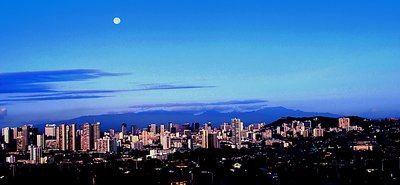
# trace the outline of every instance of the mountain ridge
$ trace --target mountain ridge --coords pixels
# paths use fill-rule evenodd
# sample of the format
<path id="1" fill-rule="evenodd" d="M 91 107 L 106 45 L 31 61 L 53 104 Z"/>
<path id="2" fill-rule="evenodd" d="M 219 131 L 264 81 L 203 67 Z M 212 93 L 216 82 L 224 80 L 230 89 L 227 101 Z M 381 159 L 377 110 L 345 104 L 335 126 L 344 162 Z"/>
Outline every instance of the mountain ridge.
<path id="1" fill-rule="evenodd" d="M 236 111 L 228 112 L 221 112 L 213 110 L 195 111 L 176 111 L 156 110 L 139 112 L 119 113 L 113 113 L 98 115 L 93 115 L 83 116 L 71 119 L 55 122 L 58 123 L 63 123 L 61 122 L 72 123 L 74 122 L 80 125 L 87 122 L 91 123 L 96 122 L 102 122 L 102 129 L 119 128 L 122 123 L 126 123 L 129 125 L 136 124 L 139 128 L 146 127 L 153 122 L 158 124 L 170 122 L 182 124 L 185 123 L 190 123 L 197 122 L 201 124 L 208 122 L 212 122 L 213 125 L 216 126 L 224 122 L 230 122 L 231 118 L 237 117 L 241 119 L 245 125 L 253 123 L 259 123 L 264 122 L 268 124 L 278 120 L 283 117 L 310 117 L 319 116 L 332 117 L 336 118 L 341 116 L 335 114 L 314 112 L 306 112 L 299 110 L 295 110 L 282 107 L 266 107 L 262 109 L 245 112 Z"/>

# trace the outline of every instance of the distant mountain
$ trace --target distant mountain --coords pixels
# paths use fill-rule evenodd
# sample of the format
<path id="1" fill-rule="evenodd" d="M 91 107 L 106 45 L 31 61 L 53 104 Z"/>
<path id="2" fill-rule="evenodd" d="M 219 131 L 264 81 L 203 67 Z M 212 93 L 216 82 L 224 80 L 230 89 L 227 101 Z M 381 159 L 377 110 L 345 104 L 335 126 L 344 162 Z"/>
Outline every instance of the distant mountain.
<path id="1" fill-rule="evenodd" d="M 163 123 L 172 122 L 181 124 L 186 123 L 198 122 L 201 124 L 211 121 L 215 126 L 224 122 L 230 122 L 231 118 L 238 117 L 246 124 L 261 122 L 270 123 L 284 117 L 292 116 L 293 117 L 311 117 L 315 116 L 334 117 L 340 117 L 337 115 L 328 113 L 308 112 L 297 110 L 288 109 L 283 107 L 268 107 L 257 111 L 245 112 L 232 112 L 224 113 L 216 111 L 210 111 L 210 110 L 202 112 L 186 111 L 150 111 L 134 113 L 110 114 L 98 115 L 84 116 L 72 119 L 56 122 L 59 123 L 64 122 L 71 123 L 75 122 L 79 125 L 87 122 L 91 123 L 96 122 L 102 122 L 102 129 L 116 128 L 115 129 L 120 128 L 121 123 L 126 123 L 129 125 L 134 124 L 140 127 L 145 127 L 151 123 Z"/>

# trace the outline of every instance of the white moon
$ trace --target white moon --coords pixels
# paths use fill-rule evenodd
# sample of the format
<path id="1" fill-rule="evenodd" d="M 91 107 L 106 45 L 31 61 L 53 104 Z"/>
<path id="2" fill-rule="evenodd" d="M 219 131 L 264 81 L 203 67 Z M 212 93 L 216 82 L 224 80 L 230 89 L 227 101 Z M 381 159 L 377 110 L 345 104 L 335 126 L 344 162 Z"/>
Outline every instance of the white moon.
<path id="1" fill-rule="evenodd" d="M 115 17 L 113 20 L 114 24 L 118 25 L 119 23 L 120 25 L 121 19 L 119 17 Z"/>

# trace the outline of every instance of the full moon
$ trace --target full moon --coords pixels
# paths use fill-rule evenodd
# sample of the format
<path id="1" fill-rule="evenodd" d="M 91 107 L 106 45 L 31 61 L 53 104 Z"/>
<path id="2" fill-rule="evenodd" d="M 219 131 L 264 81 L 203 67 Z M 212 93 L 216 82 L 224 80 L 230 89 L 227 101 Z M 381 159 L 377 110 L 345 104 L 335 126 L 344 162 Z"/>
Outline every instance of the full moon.
<path id="1" fill-rule="evenodd" d="M 114 24 L 118 25 L 119 23 L 120 25 L 121 19 L 119 17 L 115 17 L 113 20 Z"/>

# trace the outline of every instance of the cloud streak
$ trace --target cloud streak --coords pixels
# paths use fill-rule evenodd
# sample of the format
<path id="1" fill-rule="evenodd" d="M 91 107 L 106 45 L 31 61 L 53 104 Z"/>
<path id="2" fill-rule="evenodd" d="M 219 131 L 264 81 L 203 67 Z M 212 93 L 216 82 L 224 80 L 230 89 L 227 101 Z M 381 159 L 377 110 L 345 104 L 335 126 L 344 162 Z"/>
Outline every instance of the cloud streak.
<path id="1" fill-rule="evenodd" d="M 130 89 L 114 90 L 64 90 L 57 88 L 57 83 L 64 82 L 68 82 L 85 81 L 105 77 L 119 76 L 128 75 L 128 73 L 111 73 L 93 69 L 76 69 L 72 70 L 39 71 L 31 72 L 0 73 L 0 94 L 6 94 L 6 98 L 2 98 L 0 101 L 0 105 L 5 105 L 14 102 L 25 102 L 38 101 L 59 100 L 82 99 L 89 99 L 111 97 L 113 93 L 141 91 L 168 90 L 189 89 L 212 88 L 216 86 L 187 85 L 165 84 L 161 83 L 145 84 L 140 84 L 135 88 Z"/>
<path id="2" fill-rule="evenodd" d="M 190 89 L 211 88 L 212 88 L 216 86 L 209 86 L 189 85 L 182 85 L 162 84 L 157 84 L 159 85 L 154 85 L 143 87 L 139 84 L 139 88 L 123 90 L 87 90 L 67 91 L 63 91 L 49 92 L 37 94 L 20 95 L 16 95 L 8 96 L 8 98 L 26 98 L 45 97 L 59 96 L 66 95 L 89 94 L 106 94 L 122 92 L 146 91 L 161 90 L 169 90 Z"/>
<path id="3" fill-rule="evenodd" d="M 110 73 L 92 69 L 76 69 L 74 70 L 67 70 L 45 71 L 27 72 L 5 73 L 0 73 L 0 94 L 8 93 L 45 93 L 58 92 L 54 84 L 49 83 L 60 82 L 83 81 L 87 80 L 96 79 L 102 77 L 116 76 L 127 75 L 126 73 Z"/>
<path id="4" fill-rule="evenodd" d="M 217 86 L 210 86 L 192 85 L 183 85 L 165 84 L 139 84 L 141 85 L 137 85 L 141 88 L 133 89 L 133 91 L 143 91 L 160 90 L 169 90 L 186 89 L 192 89 L 209 88 L 213 88 Z"/>
<path id="5" fill-rule="evenodd" d="M 4 119 L 5 116 L 7 116 L 7 109 L 5 108 L 0 108 L 0 119 Z"/>
<path id="6" fill-rule="evenodd" d="M 64 100 L 81 99 L 88 99 L 101 98 L 110 97 L 108 96 L 88 95 L 69 95 L 67 96 L 56 96 L 40 97 L 22 98 L 15 99 L 11 99 L 1 100 L 4 102 L 23 102 L 36 101 L 40 101 L 57 100 Z"/>

